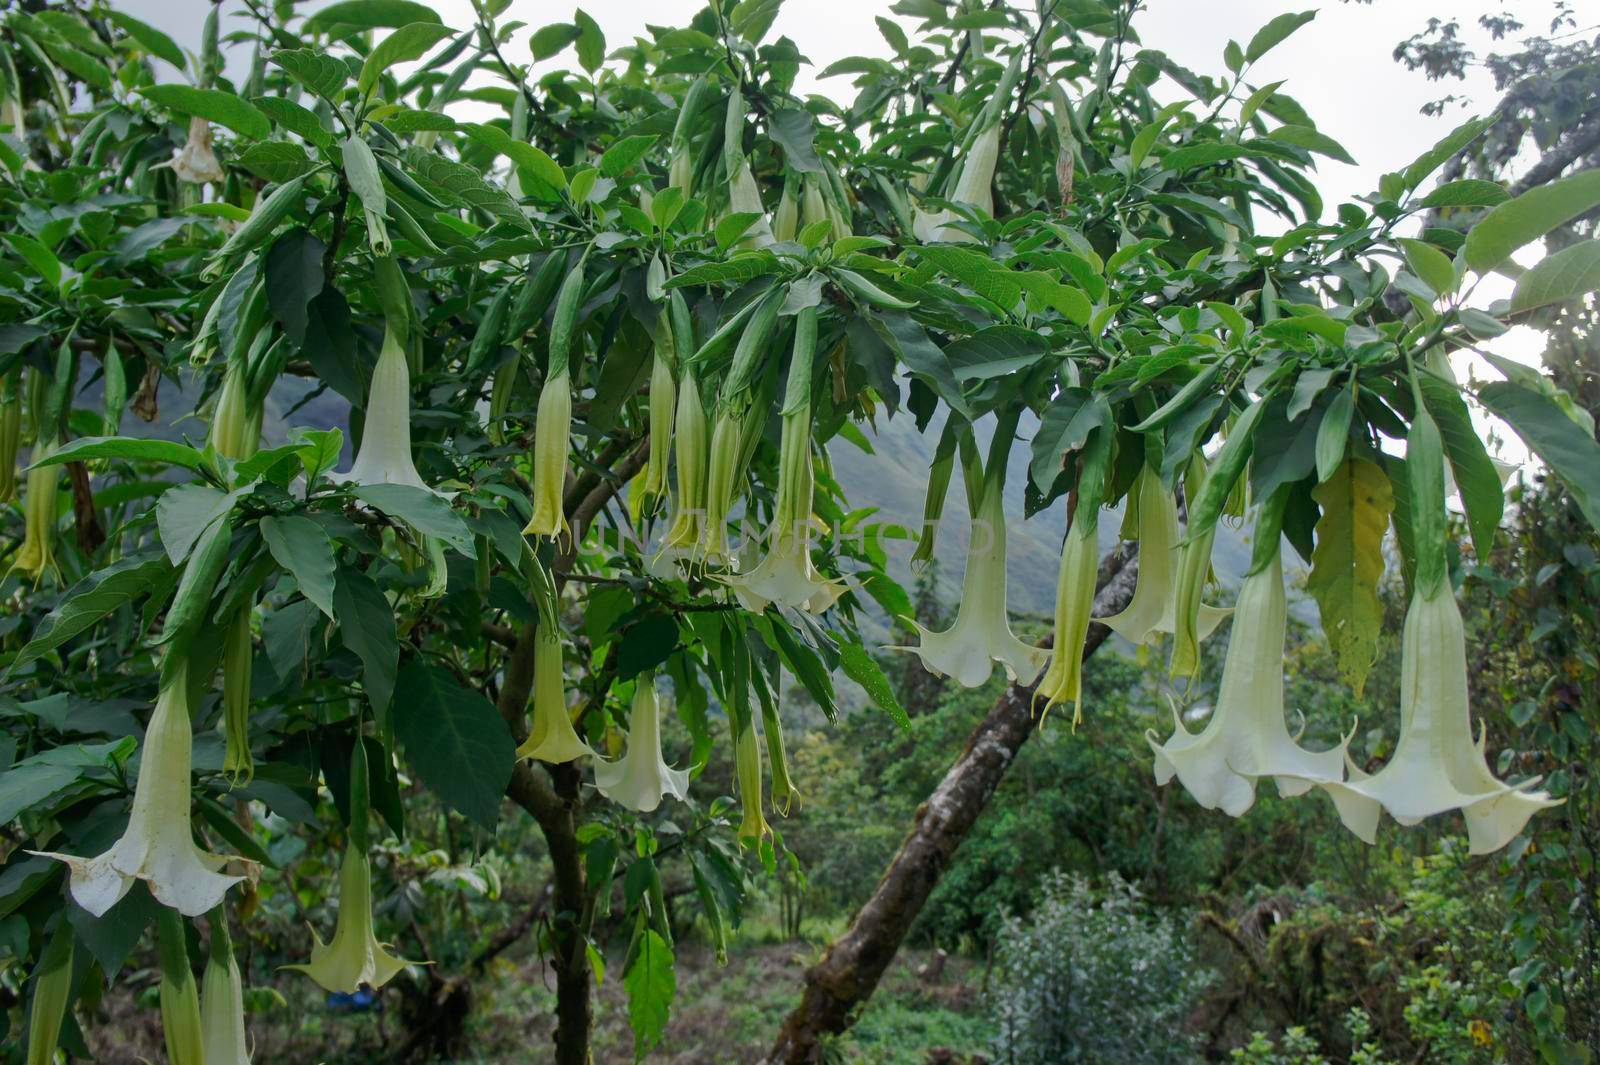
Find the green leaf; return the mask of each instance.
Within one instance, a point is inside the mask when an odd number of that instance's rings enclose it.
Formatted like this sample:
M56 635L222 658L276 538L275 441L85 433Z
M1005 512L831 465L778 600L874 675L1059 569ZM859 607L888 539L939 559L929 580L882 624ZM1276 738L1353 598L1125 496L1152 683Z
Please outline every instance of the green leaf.
M663 287L669 289L726 282L744 282L778 271L781 267L779 260L769 252L759 251L737 256L724 262L711 262L690 269L668 280Z
M995 304L1003 310L1011 311L1020 296L1022 285L1016 275L998 266L988 256L963 249L946 246L923 246L916 249L918 255L937 266L940 271L966 284L979 296Z
M515 760L515 745L507 726L492 703L477 692L458 686L447 671L413 658L398 678L406 697L396 703L393 711L395 734L405 748L407 760L428 787L449 806L484 827L492 830L504 790L511 778Z
M363 64L358 80L358 90L363 95L369 94L377 83L383 72L393 65L418 59L443 39L454 35L454 30L432 21L414 23L398 28L376 45Z
M1267 139L1303 148L1350 165L1356 165L1354 158L1336 141L1312 127L1300 125L1285 125L1273 130L1268 134Z
M659 666L667 660L676 648L679 636L677 622L669 615L660 611L650 610L621 629L616 645L616 667L618 680L626 680Z
M787 622L782 620L774 620L770 627L776 648L791 674L799 680L813 700L829 720L833 720L837 712L837 702L831 676L820 656L813 648L797 638Z
M532 226L514 199L502 187L489 185L476 170L434 152L414 146L407 149L405 160L410 171L426 185L441 192L451 202L481 209L526 231L532 231Z
M1463 123L1425 152L1407 167L1403 173L1403 181L1406 189L1415 189L1442 164L1456 155L1492 125L1494 120L1485 118L1476 118Z
M171 578L174 569L163 552L145 552L124 557L86 575L64 593L59 603L36 626L30 639L9 668L13 671L34 661Z
M1015 279L1023 289L1057 311L1069 321L1080 326L1087 325L1093 308L1089 298L1080 290L1060 283L1043 271L1009 272L1008 277Z
M309 317L308 306L321 292L324 282L323 259L326 245L304 228L298 226L279 235L264 256L264 283L270 308L292 342L298 347L305 347Z
M737 241L758 221L764 216L759 212L733 212L722 217L716 224L713 231L715 241L719 249L724 251Z
M315 113L284 97L255 97L252 102L278 126L303 138L308 142L319 147L326 148L334 142L332 134L322 123ZM270 144L289 142L264 142Z
M319 379L355 405L362 406L367 402L365 382L370 372L358 356L349 306L342 293L332 288L326 288L306 305L306 320L304 340L301 350L316 372Z
M576 42L576 50L580 65L589 74L594 74L603 63L605 54L605 37L598 24L580 8L575 12L574 23L578 31Z
M785 108L773 112L769 117L768 132L773 142L783 149L785 165L791 170L807 173L823 173L824 167L814 148L816 131L813 117L808 111L798 108Z
M377 28L398 28L417 23L440 22L438 14L428 6L408 0L343 0L316 11L303 25L302 32L308 34L326 33L337 29L344 35L350 30L361 30Z
M630 1025L634 1033L636 1058L641 1059L659 1043L665 1031L676 990L673 952L666 942L653 928L645 927L638 939L638 948L624 977L624 985L628 995L628 1013Z
M1430 375L1421 374L1419 381L1425 405L1437 424L1466 514L1478 558L1483 561L1489 559L1495 532L1503 515L1504 495L1499 475L1472 423L1470 412L1458 389Z
M309 482L336 464L343 449L343 433L338 427L325 430L300 429L293 441L299 444L298 454Z
M436 537L468 558L476 558L472 533L460 515L454 512L443 498L428 490L408 485L379 484L358 486L355 491L356 496L388 516L403 520L424 535Z
M1600 205L1600 168L1582 171L1549 184L1536 187L1493 208L1467 234L1464 249L1467 265L1481 274L1499 266L1515 251L1562 225Z
M1600 240L1590 239L1563 249L1542 259L1518 279L1511 301L1511 314L1521 313L1551 304L1572 300L1600 288Z
M1284 13L1276 16L1255 33L1245 50L1245 60L1253 64L1274 47L1317 16L1317 12L1313 10L1299 13Z
M314 93L330 101L336 101L343 92L349 81L350 70L343 61L321 50L309 49L279 50L272 55L273 62Z
M265 141L253 145L240 156L239 163L268 182L277 183L286 182L311 171L316 165L300 145L285 141Z
M463 124L461 129L475 140L496 152L509 158L519 170L531 174L546 189L529 191L546 191L545 199L556 197L567 185L567 179L559 164L538 147L511 137L506 131L496 126L484 124Z
M160 462L193 470L199 470L206 464L202 453L186 444L150 438L108 437L83 437L68 442L34 465L41 467L54 466L76 461L105 458Z
M878 664L861 643L854 641L843 641L840 647L840 664L846 675L860 685L874 704L887 713L901 728L910 730L910 721L908 715L896 698L892 686Z
M136 879L126 895L100 917L96 918L74 903L67 909L67 916L77 937L99 963L108 980L113 980L128 957L138 945L145 932L159 914L160 906L151 895L145 883Z
M302 593L330 618L334 618L334 594L336 578L336 561L334 545L326 530L318 522L303 516L291 515L282 517L272 516L263 517L260 522L261 533L274 559L294 577Z
M1397 242L1401 245L1411 270L1435 293L1441 296L1450 295L1456 290L1457 280L1452 262L1445 254L1426 242L1407 238L1399 238Z
M231 93L210 89L202 89L180 84L168 84L144 87L137 90L145 97L158 105L177 112L217 123L255 140L264 140L271 136L271 124L265 114L243 98Z
M180 70L184 69L186 61L182 50L173 39L160 30L126 13L107 8L104 16L127 33L150 54L162 59Z
M1515 382L1491 382L1479 388L1478 397L1490 410L1510 424L1527 446L1549 465L1567 488L1593 528L1600 529L1600 443L1568 416L1552 398Z
M44 244L23 234L15 232L7 232L5 238L51 288L60 289L64 268L58 257Z
M1478 179L1462 179L1440 185L1419 202L1419 206L1427 208L1494 206L1508 199L1509 195L1501 183Z
M621 138L610 145L603 154L599 163L600 172L605 176L613 179L619 177L643 157L658 138L656 134L644 134Z
M1297 481L1311 474L1315 468L1317 439L1325 406L1314 405L1307 414L1292 421L1287 415L1288 404L1293 400L1290 395L1280 394L1265 403L1256 432L1250 474L1252 491L1257 499L1266 499L1281 485Z
M20 813L45 800L78 781L83 771L79 767L43 764L16 765L0 774L0 817L8 824L12 823Z
M529 44L533 60L538 61L552 57L577 40L581 32L578 26L568 23L558 23L542 27L531 35Z
M156 505L157 523L163 545L174 566L181 564L204 532L232 509L235 497L209 485L195 482L181 485L164 493Z
M334 597L334 614L343 643L363 662L363 685L375 712L382 716L387 709L395 686L399 655L395 621L392 607L374 581L361 571L342 566L338 572Z
M1323 513L1316 526L1316 542L1307 587L1318 603L1324 632L1337 655L1341 673L1359 697L1375 657L1383 613L1377 587L1384 568L1382 542L1395 503L1389 480L1378 464L1352 456L1312 492Z

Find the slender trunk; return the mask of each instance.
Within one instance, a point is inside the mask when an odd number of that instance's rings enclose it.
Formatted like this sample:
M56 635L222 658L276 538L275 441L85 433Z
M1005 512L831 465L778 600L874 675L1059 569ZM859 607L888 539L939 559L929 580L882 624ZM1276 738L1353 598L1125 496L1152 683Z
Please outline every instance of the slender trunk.
M766 1065L808 1065L820 1061L822 1039L848 1028L879 982L925 902L1035 726L1032 684L1007 687L936 789L917 811L912 827L869 900L860 909L848 930L830 945L820 961L807 971L801 1000L783 1022ZM1103 617L1120 611L1131 598L1138 566L1129 548L1119 548L1101 562L1094 614ZM1084 655L1092 654L1110 634L1104 626L1093 625L1086 640Z

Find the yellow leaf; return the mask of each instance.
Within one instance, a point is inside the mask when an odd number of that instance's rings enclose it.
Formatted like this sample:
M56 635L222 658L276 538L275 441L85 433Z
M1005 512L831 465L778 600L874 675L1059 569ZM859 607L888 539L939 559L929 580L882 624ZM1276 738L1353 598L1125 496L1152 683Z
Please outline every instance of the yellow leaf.
M1384 567L1382 541L1394 503L1390 482L1380 466L1363 458L1351 457L1312 492L1323 512L1314 532L1316 541L1308 587L1318 604L1325 633L1338 658L1341 672L1359 696L1375 656L1382 615L1377 588Z

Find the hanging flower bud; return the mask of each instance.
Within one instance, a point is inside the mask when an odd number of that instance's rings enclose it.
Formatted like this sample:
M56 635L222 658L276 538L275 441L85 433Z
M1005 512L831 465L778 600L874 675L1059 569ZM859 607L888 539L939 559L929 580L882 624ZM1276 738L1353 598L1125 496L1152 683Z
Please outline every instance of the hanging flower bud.
M731 565L734 561L729 549L727 534L727 519L734 500L741 451L742 419L731 412L725 411L717 416L712 433L709 451L706 484L705 512L699 545L700 556L709 563Z
M774 239L780 242L794 241L800 230L800 207L797 195L797 188L803 184L801 176L786 170L783 190L777 207L774 212L772 224Z
M696 379L692 371L687 371L678 390L675 425L676 453L676 491L673 516L660 548L653 561L653 567L659 572L665 563L692 553L699 542L705 511L706 470L709 450L707 419Z
M674 770L666 764L661 748L659 699L651 675L640 675L636 680L630 715L626 754L614 763L597 759L595 766L596 786L602 795L632 810L648 813L656 809L665 795L670 795L681 801L686 797L689 780L688 770Z
M536 414L533 484L532 516L524 530L524 535L555 537L570 530L565 517L562 497L568 461L572 401L570 379L564 370L560 375L547 379L540 393Z
M957 617L950 629L935 634L913 620L921 641L917 647L891 647L889 649L915 652L929 671L952 678L965 687L978 687L988 680L995 660L1003 665L1010 681L1033 679L1044 665L1049 651L1031 646L1018 639L1010 629L1006 601L1006 522L1003 506L1001 477L991 474L971 525L966 569Z
M360 447L352 469L341 478L355 485L396 484L431 490L417 471L412 458L410 412L410 371L405 351L396 332L386 328L380 355L370 384Z
M767 555L750 573L728 578L744 608L760 614L770 602L817 613L828 609L845 590L843 583L821 577L812 566L810 551L814 481L811 448L812 424L811 383L817 328L817 311L813 306L799 312L783 410L775 520L769 534Z
M535 429L532 516L523 534L555 538L563 532L571 533L566 520L562 499L569 459L572 401L570 371L570 356L576 332L585 280L584 264L581 260L563 281L558 293L553 314L545 378L538 400Z
M63 1022L71 997L75 932L63 914L32 975L33 987L28 1029L27 1065L53 1065Z
M743 817L738 834L741 842L757 843L772 832L764 817L762 807L762 775L760 743L757 726L753 718L736 738L735 745L736 776L743 810Z
M677 406L676 386L672 362L672 329L667 314L663 312L657 325L648 406L650 445L643 494L655 500L666 494L669 462L672 445L672 428Z
M0 503L8 503L15 497L17 460L21 445L22 407L17 386L14 377L0 377Z
M168 163L158 165L171 167L181 180L195 184L218 183L224 180L226 176L217 159L212 146L213 140L210 122L201 117L191 117L186 143Z
M743 94L736 86L730 93L726 112L723 160L728 182L729 214L747 213L757 215L756 221L745 231L739 242L739 247L762 247L774 243L773 232L766 216L759 188L743 150L745 111Z
M159 999L165 1044L170 1065L205 1065L204 1041L196 983L189 962L181 917L171 909L164 909L159 916L158 946L161 965Z
M200 999L200 1020L204 1065L251 1065L243 1007L242 978L233 952L225 914L220 906L213 914L209 960L203 974Z
M250 696L253 674L252 610L248 606L240 608L229 625L224 640L223 663L223 724L225 743L223 774L235 785L248 784L253 777L253 759L249 739Z
M1071 526L1064 541L1056 595L1054 627L1050 664L1036 691L1035 698L1045 700L1045 713L1056 703L1074 703L1073 728L1082 722L1082 658L1092 611L1098 565L1098 521L1111 455L1111 434L1105 430L1096 430L1086 440L1075 490L1076 504L1072 511Z
M535 635L534 684L534 705L531 732L515 753L518 758L531 758L553 764L569 762L594 752L575 730L566 704L560 632L542 616Z
M231 861L253 876L254 863L212 854L197 847L192 836L190 795L192 738L188 665L181 661L168 667L144 740L131 814L125 834L105 852L92 859L40 852L69 865L71 894L76 902L95 917L101 916L124 897L135 879L144 880L157 901L187 916L201 915L217 905L231 886L247 877L221 872Z
M1175 609L1178 591L1179 530L1176 500L1162 485L1159 474L1146 465L1137 476L1134 487L1138 517L1139 566L1134 594L1127 607L1117 615L1099 621L1134 644L1150 643L1163 633L1175 632ZM1197 639L1206 639L1231 611L1201 603L1196 633Z
M1213 714L1200 734L1189 733L1174 710L1175 734L1163 745L1152 730L1146 737L1155 753L1156 783L1166 785L1175 775L1200 805L1238 817L1253 805L1256 780L1273 776L1281 795L1298 796L1314 786L1343 780L1348 739L1328 751L1310 752L1298 746L1285 721L1283 674L1287 613L1281 561L1281 511L1275 518L1263 516L1256 525L1257 553L1264 563L1245 578L1240 589L1219 692Z
M312 927L313 946L309 963L288 965L283 968L305 972L320 986L330 992L353 993L364 985L380 989L409 965L424 964L392 956L387 945L376 940L372 912L371 875L368 857L352 840L346 847L340 871L338 912L333 940L325 944Z
M58 465L41 466L37 464L57 450L55 440L38 440L34 445L31 455L33 465L28 469L23 500L24 518L24 540L10 567L27 575L36 583L42 580L46 573L57 574L54 554L61 469Z
M261 404L251 405L248 399L244 365L241 361L230 363L224 374L217 400L210 432L210 440L219 455L236 460L248 458L258 450L263 413Z

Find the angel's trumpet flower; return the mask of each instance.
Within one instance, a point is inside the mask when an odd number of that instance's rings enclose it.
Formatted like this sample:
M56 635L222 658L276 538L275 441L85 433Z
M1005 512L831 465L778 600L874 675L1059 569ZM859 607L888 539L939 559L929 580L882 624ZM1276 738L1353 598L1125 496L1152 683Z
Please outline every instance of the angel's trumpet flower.
M4 378L0 378L0 503L10 502L15 495L16 485L16 463L21 444L22 408L15 384Z
M1174 633L1178 583L1179 527L1176 500L1162 485L1159 474L1146 465L1136 478L1135 488L1139 536L1139 566L1134 594L1127 607L1116 615L1099 621L1134 644L1150 643L1160 633ZM1195 636L1202 640L1210 636L1220 622L1230 614L1230 610L1208 606L1201 603Z
M1006 604L1006 522L1002 500L1002 482L998 476L991 476L971 525L967 563L957 618L950 629L935 634L913 620L920 638L919 646L890 648L917 652L928 671L951 677L964 687L978 687L987 681L996 660L1005 667L1009 680L1031 680L1045 664L1049 651L1031 646L1018 639L1010 629Z
M261 404L250 405L242 363L233 363L225 371L214 414L209 438L219 455L236 460L248 458L258 450L263 414Z
M1254 804L1256 779L1271 776L1283 796L1301 795L1315 785L1342 781L1348 740L1325 752L1308 752L1297 745L1285 722L1283 674L1287 613L1277 525L1271 531L1270 559L1244 579L1238 597L1220 689L1214 712L1203 731L1192 735L1174 712L1175 733L1164 745L1151 730L1146 736L1155 754L1156 783L1167 784L1175 775L1201 806L1239 817ZM1258 538L1264 535L1258 522Z
M357 485L395 484L428 489L413 462L410 433L410 372L407 357L398 335L393 329L386 329L380 354L370 385L360 448L353 466L343 479Z
M997 122L977 135L961 166L959 179L949 199L976 207L983 216L991 216L993 211L992 184L997 163L1002 125ZM975 237L951 224L963 220L954 210L925 211L918 207L914 214L914 236L923 243L942 241L968 243L975 242Z
M101 916L125 896L135 879L145 880L156 901L187 916L201 915L217 905L231 886L246 878L221 872L230 862L241 864L247 873L253 864L203 851L196 845L192 836L190 785L192 740L188 667L181 662L168 670L146 731L130 820L123 836L101 855L88 859L53 853L42 854L68 864L73 899L93 916Z
M158 994L165 1043L170 1065L204 1065L206 1060L197 986L189 962L182 920L176 912L168 909L161 912L158 923L158 947L161 971Z
M205 1065L250 1065L243 1005L241 973L234 956L224 914L220 909L213 914L210 956L202 977L200 1001L200 1022Z
M248 783L253 777L253 757L249 741L249 718L254 650L252 630L252 608L245 606L240 608L229 623L224 639L223 672L223 724L225 743L223 773L234 783Z
M1545 793L1532 790L1538 778L1512 786L1497 780L1487 766L1484 734L1474 740L1470 716L1464 627L1449 579L1446 557L1444 455L1441 435L1414 385L1415 413L1407 444L1407 467L1415 561L1411 601L1402 636L1400 734L1392 757L1378 773L1368 776L1353 769L1349 783L1327 786L1346 826L1369 844L1374 839L1381 808L1405 826L1452 809L1461 809L1466 819L1471 854L1490 853L1508 844L1538 810L1558 804Z
M675 770L666 764L661 747L659 701L652 677L641 675L637 680L631 708L626 754L615 762L596 761L595 783L602 795L630 809L647 813L656 809L665 795L670 795L681 801L686 797L689 778L688 770Z
M560 633L553 624L541 617L535 636L534 710L530 734L516 752L518 758L531 758L554 764L569 762L595 752L576 734L565 700Z
M1415 590L1402 635L1401 730L1392 758L1379 772L1368 777L1353 771L1350 782L1327 787L1346 826L1366 842L1374 842L1380 807L1405 826L1449 810L1460 808L1466 819L1471 854L1484 854L1498 850L1518 835L1535 812L1560 802L1533 788L1538 778L1513 786L1497 780L1486 763L1484 734L1474 739L1471 725L1463 622L1449 580L1440 580L1430 593Z
M735 747L736 776L743 810L743 817L738 833L740 840L758 842L772 832L764 817L761 794L762 790L761 741L754 718L736 738Z
M783 190L773 215L772 228L774 239L779 242L794 241L798 235L800 223L800 206L796 191L802 183L801 176L787 171Z
M23 501L24 517L24 540L12 564L12 569L24 573L38 583L47 573L57 572L54 556L58 499L61 470L57 465L40 466L40 462L52 454L57 448L55 440L40 440L34 444L31 457L33 464L28 470Z
M805 308L797 317L797 327L782 416L777 502L767 556L747 574L728 578L744 608L759 614L770 603L818 613L829 608L844 591L843 583L821 577L812 566L809 547L811 533L814 480L811 450L811 377L816 335L816 308Z
M71 996L75 932L63 915L32 976L34 984L29 1019L27 1065L53 1065L61 1028Z
M346 847L340 870L338 913L332 942L324 943L312 927L313 946L309 963L283 966L307 974L319 985L329 992L352 993L364 985L379 989L409 965L420 963L398 958L389 953L386 945L376 940L373 925L370 864L367 855L355 842L353 837Z
M733 565L735 561L730 550L727 534L727 519L735 498L744 420L726 409L717 416L712 430L707 465L704 513L698 550L708 563Z
M159 165L170 166L181 180L197 184L222 182L226 176L217 159L212 147L213 139L210 122L200 117L191 117L186 143L174 155L168 163Z

